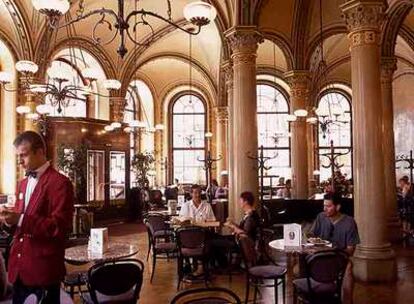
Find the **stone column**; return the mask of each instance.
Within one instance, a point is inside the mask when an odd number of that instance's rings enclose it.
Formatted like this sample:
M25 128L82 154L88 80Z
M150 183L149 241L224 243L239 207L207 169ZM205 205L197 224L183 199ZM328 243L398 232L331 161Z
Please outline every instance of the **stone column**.
M228 134L227 136L228 128L228 122L229 114L228 107L225 106L215 107L216 121L216 146L217 156L222 158L217 162L217 169L216 171L218 180L219 180L221 172L228 169L227 161L228 159Z
M113 121L119 122L123 122L124 113L125 103L126 102L125 97L115 96L111 96L110 99L110 120Z
M385 195L383 141L383 116L381 100L380 53L380 31L385 9L383 1L372 1L352 0L342 5L343 15L349 30L353 97L353 121L354 171L354 202L355 216L360 236L361 242L357 247L353 259L353 270L355 278L360 281L369 282L385 282L395 280L396 273L395 255L388 241L387 228L387 212Z
M225 33L232 50L233 70L233 101L230 105L231 127L229 136L232 138L230 151L232 160L230 171L230 180L232 184L230 186L231 197L229 203L229 215L236 221L240 219L242 214L240 209L237 205L237 199L242 191L250 191L254 193L257 201L258 195L258 179L257 162L248 158L248 155L256 157L258 148L257 135L256 68L256 62L258 43L263 41L262 36L256 31L256 27L248 26L240 26L231 29Z
M384 164L385 195L388 218L388 227L389 241L396 242L401 239L401 227L397 211L397 191L396 182L395 159L394 126L393 97L392 86L393 76L397 67L395 58L381 58L381 80L383 124L383 144Z
M97 118L95 114L96 110L95 97L95 95L87 95L86 98L87 110L88 118Z
M292 198L301 199L308 199L308 188L309 182L308 173L308 148L307 137L308 139L306 118L298 117L298 119L290 124L291 128L291 157L292 179ZM297 109L307 109L307 105L310 91L309 89L310 79L307 71L290 71L285 74L286 79L290 85L291 91L291 98L290 102L292 115Z

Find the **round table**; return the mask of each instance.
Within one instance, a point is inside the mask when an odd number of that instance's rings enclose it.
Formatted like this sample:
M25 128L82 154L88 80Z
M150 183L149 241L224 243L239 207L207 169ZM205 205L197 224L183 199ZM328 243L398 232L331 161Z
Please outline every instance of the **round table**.
M112 261L128 257L135 255L138 251L138 246L130 244L124 243L110 242L108 248L105 252L101 254L97 253L93 253L88 250L88 245L84 245L67 248L65 251L65 259L69 262L82 263L95 262L93 263L108 261Z
M332 249L332 244L317 246L312 244L306 243L308 244L303 244L299 247L285 247L284 243L284 239L279 239L269 242L269 246L273 249L279 251L284 252L288 254L293 254L295 253L308 255L306 254L313 254L321 251L328 250Z

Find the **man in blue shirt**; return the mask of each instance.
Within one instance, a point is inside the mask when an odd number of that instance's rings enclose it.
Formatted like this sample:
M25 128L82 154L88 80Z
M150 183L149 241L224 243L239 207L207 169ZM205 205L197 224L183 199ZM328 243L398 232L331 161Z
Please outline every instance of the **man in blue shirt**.
M345 250L349 255L353 254L356 245L360 242L356 223L353 218L340 212L341 205L339 196L333 193L329 193L324 195L324 211L318 215L311 229L311 233L315 236L333 243L333 247Z

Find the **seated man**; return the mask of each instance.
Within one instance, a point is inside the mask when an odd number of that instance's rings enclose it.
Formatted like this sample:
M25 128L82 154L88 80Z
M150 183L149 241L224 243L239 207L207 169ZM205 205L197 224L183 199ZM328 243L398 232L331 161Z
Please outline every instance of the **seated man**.
M211 205L201 200L201 187L195 183L191 188L192 195L192 199L182 205L179 215L181 217L187 217L192 219L196 221L201 221L205 220L210 221L215 221L215 216L212 209Z
M355 247L359 242L359 237L356 223L353 218L340 212L341 205L340 202L340 197L335 194L329 193L324 195L324 211L318 215L311 229L311 234L322 239L332 242L333 246L346 251L349 255L353 254Z
M311 234L324 240L328 240L333 243L333 247L344 250L352 257L356 246L360 241L355 220L350 216L340 213L340 198L338 195L331 193L327 193L324 197L324 211L318 215L311 229ZM353 289L352 264L349 262L345 272L342 288L342 303L352 303Z

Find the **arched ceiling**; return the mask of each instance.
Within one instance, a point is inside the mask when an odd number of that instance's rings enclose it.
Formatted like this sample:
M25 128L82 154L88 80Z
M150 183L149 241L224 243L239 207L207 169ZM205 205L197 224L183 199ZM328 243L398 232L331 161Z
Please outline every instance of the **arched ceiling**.
M264 66L274 68L276 64L276 69L285 72L287 71L287 61L282 51L276 44L269 40L265 39L263 43L259 45L258 50L257 57L257 61L256 61L259 66Z

